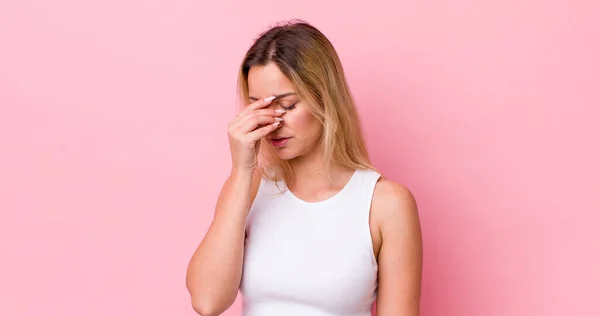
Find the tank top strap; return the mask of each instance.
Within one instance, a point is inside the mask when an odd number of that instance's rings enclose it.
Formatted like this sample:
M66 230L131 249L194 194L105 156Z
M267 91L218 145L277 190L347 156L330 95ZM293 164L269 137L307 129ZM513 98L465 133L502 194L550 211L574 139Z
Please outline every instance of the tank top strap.
M371 265L374 269L378 269L377 260L374 255L373 241L370 226L370 218L372 201L376 185L381 176L381 174L373 170L367 169L360 169L355 172L354 178L347 188L348 198L347 200L348 210L352 210L352 221L354 221L354 232L359 236L357 244L362 245L362 249L365 249Z
M372 197L376 184L381 176L378 172L368 169L357 169L353 177L346 187L350 194L363 200L370 205Z

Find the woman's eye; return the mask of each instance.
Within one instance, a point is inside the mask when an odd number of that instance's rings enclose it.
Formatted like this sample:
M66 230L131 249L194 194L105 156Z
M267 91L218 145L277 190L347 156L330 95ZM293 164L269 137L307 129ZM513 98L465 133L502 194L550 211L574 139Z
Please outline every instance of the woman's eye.
M287 112L287 110L291 110L295 108L296 104L292 104L292 105L285 107L287 106L282 106L282 108L286 110Z

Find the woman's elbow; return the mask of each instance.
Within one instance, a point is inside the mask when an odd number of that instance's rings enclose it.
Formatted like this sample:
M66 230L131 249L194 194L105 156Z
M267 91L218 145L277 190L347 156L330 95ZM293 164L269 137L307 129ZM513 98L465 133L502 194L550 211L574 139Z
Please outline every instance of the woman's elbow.
M223 311L218 308L214 303L201 300L197 299L192 299L192 306L195 312L202 316L216 316L220 315Z
M198 297L196 298L192 297L192 306L195 312L202 316L219 316L229 308L234 302L236 297L229 298L225 299L221 295L221 299L214 297Z

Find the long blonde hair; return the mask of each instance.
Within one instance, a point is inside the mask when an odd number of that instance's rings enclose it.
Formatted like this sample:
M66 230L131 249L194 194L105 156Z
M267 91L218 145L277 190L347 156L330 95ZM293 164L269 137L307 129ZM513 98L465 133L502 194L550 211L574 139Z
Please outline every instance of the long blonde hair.
M300 99L306 101L310 111L323 124L323 131L319 144L323 147L325 165L330 166L334 163L350 169L376 169L370 162L364 139L359 116L353 98L349 89L339 57L332 44L318 29L304 21L292 20L277 25L260 34L246 54L240 67L238 79L238 89L244 105L248 104L248 74L251 67L273 63L278 66L279 70L290 80L297 90ZM260 153L261 157L260 170L265 177L275 181L282 180L289 184L293 178L292 170L288 162L278 158L271 147L262 142Z

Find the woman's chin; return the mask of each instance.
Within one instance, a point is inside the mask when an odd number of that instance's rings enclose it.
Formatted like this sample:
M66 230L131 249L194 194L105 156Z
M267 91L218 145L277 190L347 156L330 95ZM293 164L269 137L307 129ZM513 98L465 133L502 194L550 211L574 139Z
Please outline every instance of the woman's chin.
M289 148L276 148L275 151L276 154L279 159L284 160L290 160L295 158L296 156L294 153L289 150Z

